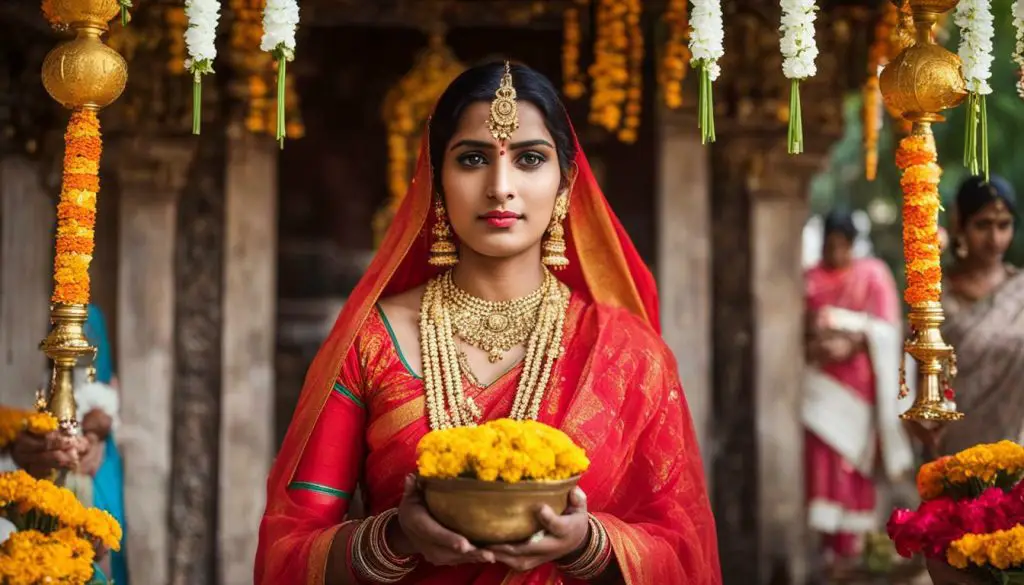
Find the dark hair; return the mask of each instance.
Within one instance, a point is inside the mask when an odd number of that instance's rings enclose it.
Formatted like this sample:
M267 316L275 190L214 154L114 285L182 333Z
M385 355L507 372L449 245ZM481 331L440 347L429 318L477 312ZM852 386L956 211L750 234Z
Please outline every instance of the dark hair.
M438 101L430 122L429 137L430 156L434 177L435 188L441 191L441 170L447 146L455 132L462 114L469 105L478 102L492 102L504 71L504 62L493 62L472 67L460 74L446 89ZM576 154L575 144L567 114L554 86L544 75L525 65L512 64L510 70L518 101L530 102L539 109L544 117L547 128L554 140L558 159L563 178L567 178Z
M858 233L852 214L848 211L844 209L834 209L825 216L824 223L824 236L826 237L832 233L839 233L846 237L846 239L852 243L856 238Z
M992 175L987 182L982 176L972 176L963 181L956 196L956 206L958 227L963 227L971 217L980 211L987 205L997 200L1001 200L1015 217L1016 215L1016 197L1012 185L1001 177Z

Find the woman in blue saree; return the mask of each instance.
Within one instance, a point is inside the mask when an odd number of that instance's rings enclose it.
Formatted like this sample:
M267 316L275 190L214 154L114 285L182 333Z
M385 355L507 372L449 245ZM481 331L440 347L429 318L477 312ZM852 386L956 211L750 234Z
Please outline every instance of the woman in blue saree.
M105 436L96 435L97 443L93 446L100 449L100 463L93 479L93 505L110 513L120 523L126 535L124 504L124 475L123 462L116 443L112 425L107 425ZM89 304L85 332L86 336L97 351L94 363L95 373L95 382L111 387L116 387L112 353L104 317L99 308ZM110 553L109 576L116 585L125 585L129 583L125 548L123 540L121 550ZM88 434L90 430L89 420L92 412L86 412L83 422L83 427ZM111 419L116 418L116 413L107 413Z

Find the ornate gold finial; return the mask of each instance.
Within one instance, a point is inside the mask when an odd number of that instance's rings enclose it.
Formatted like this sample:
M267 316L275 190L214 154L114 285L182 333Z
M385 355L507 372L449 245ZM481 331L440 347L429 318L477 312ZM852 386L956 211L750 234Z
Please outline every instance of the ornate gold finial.
M508 140L513 132L519 128L518 109L516 100L517 96L516 91L512 84L512 78L510 70L510 62L506 60L504 73L495 94L495 98L491 104L489 117L487 123L493 137L499 141Z

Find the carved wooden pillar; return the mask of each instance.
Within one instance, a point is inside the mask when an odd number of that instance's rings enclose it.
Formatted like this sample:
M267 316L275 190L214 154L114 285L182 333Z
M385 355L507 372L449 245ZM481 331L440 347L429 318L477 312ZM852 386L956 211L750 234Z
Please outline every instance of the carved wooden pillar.
M274 451L274 362L277 288L276 284L278 179L277 175L278 147L272 140L246 132L240 123L229 128L225 185L226 209L223 309L221 426L220 430L219 543L220 584L225 585L243 585L252 581L252 570L257 543L257 530L265 505L265 485Z
M695 119L689 115L664 110L659 113L657 148L659 157L656 201L658 274L663 338L678 358L679 374L683 385L706 465L711 461L708 437L711 409L711 242L709 152L701 143Z
M221 388L223 369L224 322L225 208L224 174L226 137L223 123L206 122L197 144L196 155L177 209L176 251L174 259L175 352L174 389L171 410L174 424L171 459L169 584L174 585L212 585L217 582L219 460L220 456Z
M35 391L44 379L46 361L37 344L48 332L49 297L52 286L53 229L55 218L55 203L41 183L39 164L17 155L0 157L0 381L0 404L28 407L33 403Z
M193 154L191 144L150 139L125 141L114 159L121 190L118 293L118 372L121 389L121 428L118 436L125 458L125 501L128 524L127 550L131 573L146 583L161 585L168 583L169 542L167 528L171 480L172 414L174 379L175 248L178 202L186 182Z

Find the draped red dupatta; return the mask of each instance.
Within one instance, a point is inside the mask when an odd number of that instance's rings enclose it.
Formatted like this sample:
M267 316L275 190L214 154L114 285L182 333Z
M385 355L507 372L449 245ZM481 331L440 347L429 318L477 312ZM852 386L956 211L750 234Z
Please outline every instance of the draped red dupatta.
M693 428L676 373L675 362L659 335L657 290L654 280L606 201L577 142L577 177L571 194L566 233L570 266L556 275L593 308L583 321L577 369L581 383L604 395L605 404L630 403L619 424L634 422L637 428L615 429L615 420L602 420L606 434L610 428L624 465L648 471L623 477L621 469L601 480L619 491L605 495L603 510L590 506L607 527L627 584L680 584L717 585L721 583L715 529L704 485L703 471ZM261 527L254 579L258 585L292 585L321 582L328 549L338 530L310 515L288 489L317 422L358 335L380 298L419 286L437 273L427 264L433 192L428 137L424 134L416 174L376 257L353 292L308 371L297 408L268 480L268 503ZM496 568L486 578L472 583L559 583L552 567L525 575L507 575ZM622 384L616 385L603 369L613 347L601 344L621 344ZM571 420L579 427L599 424L596 418L580 417ZM568 399L562 417L574 417L576 412ZM627 383L637 391L637 399L627 400ZM599 452L590 452L592 461L602 457ZM448 585L467 585L455 578ZM601 443L589 447L600 451Z

